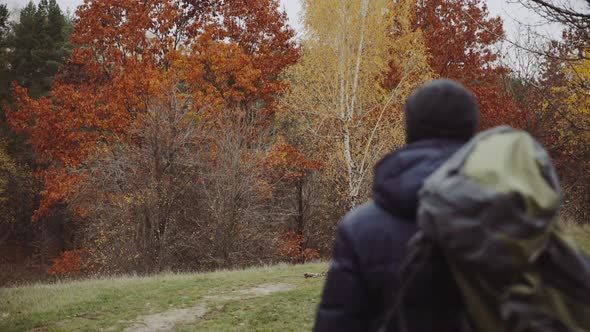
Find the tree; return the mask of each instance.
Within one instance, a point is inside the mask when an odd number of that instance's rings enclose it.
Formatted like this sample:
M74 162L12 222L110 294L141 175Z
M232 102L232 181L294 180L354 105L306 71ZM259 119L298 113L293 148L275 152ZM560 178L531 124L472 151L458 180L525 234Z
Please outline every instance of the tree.
M294 146L285 142L283 137L279 137L264 160L265 170L269 176L271 185L275 192L276 201L275 206L286 202L287 207L283 209L289 218L286 229L282 235L284 241L279 246L280 255L290 258L294 263L303 263L307 260L320 257L317 249L311 247L312 237L311 228L313 197L313 193L309 185L310 179L315 171L319 171L323 167L321 163L311 161Z
M7 112L12 128L27 135L44 168L39 171L44 187L41 203L34 216L35 220L54 210L56 206L65 205L75 218L88 221L87 226L78 226L76 245L88 247L88 255L102 270L110 272L136 270L150 272L173 267L221 267L252 259L272 249L265 240L273 238L261 231L263 215L260 211L266 199L258 170L263 153L272 142L270 127L276 111L276 98L287 90L287 83L280 74L298 59L299 51L292 40L294 32L285 25L286 17L278 11L278 3L272 0L213 0L209 1L177 0L136 2L129 0L87 1L77 12L79 16L71 39L74 49L48 95L38 99L31 98L26 88L18 85L12 87L16 106ZM234 132L239 145L227 145L223 135ZM236 203L233 189L245 189ZM170 259L188 255L195 260ZM215 239L214 245L203 247ZM235 126L244 130L232 131Z
M289 73L293 88L285 102L297 117L301 134L306 136L309 144L304 150L314 159L325 161L326 166L324 173L329 177L348 208L355 206L367 196L372 166L385 152L402 144L404 140L402 114L398 109L413 88L432 77L420 32L411 31L413 1L376 1L358 0L345 2L334 0L326 1L308 0L303 2L304 11L303 20L306 31L306 38L303 43L303 58ZM385 75L390 64L399 70L399 79L395 85L384 86Z
M497 60L502 56L494 49L494 45L501 41L504 36L502 21L499 17L490 17L486 5L480 0L418 0L416 8L416 16L413 27L422 31L430 55L428 59L430 65L437 76L451 78L461 82L474 91L478 99L482 113L482 127L490 127L503 124L509 124L519 128L524 125L525 114L516 109L506 88L505 81L509 73L509 69L498 64Z
M527 113L526 130L533 134L549 151L558 171L564 192L564 205L560 212L563 219L582 220L587 218L590 199L590 184L583 180L581 174L589 173L590 117L588 112L587 87L589 83L587 52L588 48L584 46L583 37L572 31L566 31L561 41L552 41L543 50L538 50L538 35L530 34L525 43L518 41L521 46L519 57L524 58L515 68L511 85L511 90L518 107ZM547 54L541 58L538 54ZM526 60L532 58L531 62Z
M14 102L9 93L12 81L27 88L30 98L37 98L48 93L51 88L57 72L70 53L70 45L68 41L71 30L71 22L60 9L55 0L41 0L37 6L31 1L19 12L17 20L0 26L0 58L4 58L0 70L0 106L4 111L4 106ZM0 121L0 130L8 142L7 151L17 163L32 169L36 168L34 153L22 136L16 134L9 128L3 111ZM0 7L0 17L2 11Z
M520 3L540 15L548 22L561 24L565 26L567 30L575 32L583 37L587 41L590 37L589 33L590 29L590 2L586 1L582 1L580 5L575 5L569 2L561 2L549 0L520 0ZM578 54L578 56L586 57L588 55Z
M590 173L590 100L588 96L587 89L590 83L590 61L587 54L588 46L580 48L581 40L567 42L568 38L573 38L573 34L566 34L564 39L566 43L554 43L541 68L542 75L529 92L536 100L531 106L535 108L533 132L547 148L555 162L564 187L566 205L561 214L576 220L586 220L588 215L588 202L590 202L590 184L580 175Z
M540 77L532 80L530 89L526 90L526 97L529 101L531 130L548 149L554 159L564 187L565 199L562 215L575 220L586 220L589 212L588 208L590 200L590 185L581 175L589 172L590 120L587 102L589 81L588 68L590 37L589 33L590 21L590 5L589 1L567 2L548 0L521 0L520 3L542 17L545 24L553 24L564 28L561 39L545 43L543 47L528 47L527 51L537 56L541 55Z
M0 5L0 108L11 104L12 100L9 95L10 82L17 81L30 87L31 96L36 97L48 93L58 68L68 54L68 38L70 22L64 15L55 1L45 1L36 6L30 2L20 14L15 15L16 21L9 20L9 14L5 5ZM2 178L3 186L0 223L0 232L9 239L8 246L21 249L30 254L27 260L42 264L44 259L59 252L65 236L60 230L65 216L57 214L47 219L45 225L34 225L29 222L38 201L40 187L33 174L36 167L35 158L31 148L27 145L23 136L15 134L8 126L4 112L0 116L0 138L3 156L2 161L3 169ZM24 264L20 260L15 264Z
M198 180L201 175L201 149L196 139L198 130L195 118L190 116L190 101L178 88L176 84L172 84L158 96L146 101L147 111L138 116L129 132L134 136L133 141L120 140L104 146L85 161L85 176L73 185L77 193L68 200L69 208L86 222L76 243L87 249L87 268L92 272L102 272L119 273L132 270L148 273L179 265L178 246L183 243L181 234L189 230L190 220L200 215L199 186Z
M252 112L248 110L228 110L222 120L222 125L212 129L208 135L215 150L214 157L209 156L206 160L207 167L202 173L200 184L203 210L199 223L206 226L198 228L194 237L198 239L200 251L209 255L204 255L199 259L208 268L217 268L229 266L243 266L268 261L276 257L276 248L281 229L281 219L275 218L272 202L273 188L264 173L264 163L268 147L264 137L259 135L256 128L250 125L248 118ZM253 141L251 137L260 137Z
M19 85L26 87L32 97L38 97L47 93L51 88L54 78L62 64L69 54L70 48L68 41L70 23L59 7L55 0L41 0L37 6L31 1L20 12L18 21L14 25L7 46L9 50L8 62L10 62L9 79L17 81Z
M27 237L32 238L33 230L29 222L25 222L30 219L31 212L34 207L34 193L37 188L35 183L29 170L16 162L12 156L7 153L7 145L6 139L0 138L0 235L0 248L16 248L21 246L25 248L31 244L24 241ZM13 271L8 267L13 257L7 257L7 271ZM0 280L6 275L0 274Z
M0 63L1 65L0 70L6 70L6 40L9 29L8 23L9 13L6 4L0 4Z
M6 47L7 49L7 40L9 29L9 21L8 23L9 13L6 4L0 4L0 92L0 101L6 98L5 92L3 91L8 91L8 82L7 71L9 70L7 54Z
M14 86L15 110L8 113L13 129L30 135L29 141L39 156L39 161L48 163L49 167L41 172L45 187L45 193L36 217L48 212L56 203L66 200L79 176L75 170L83 166L85 160L96 151L97 144L110 144L121 139L130 141L133 137L129 131L137 117L147 111L145 102L162 91L162 82L178 81L191 98L192 115L213 123L220 111L242 105L251 113L247 119L262 129L269 124L275 109L275 96L285 91L286 83L279 77L282 71L297 60L299 53L291 39L295 33L284 24L286 17L278 12L278 3L270 0L214 0L208 1L178 0L138 3L128 0L119 0L111 2L89 1L78 8L79 17L71 40L75 47L71 59L66 64L49 96L36 100L28 98L26 88Z

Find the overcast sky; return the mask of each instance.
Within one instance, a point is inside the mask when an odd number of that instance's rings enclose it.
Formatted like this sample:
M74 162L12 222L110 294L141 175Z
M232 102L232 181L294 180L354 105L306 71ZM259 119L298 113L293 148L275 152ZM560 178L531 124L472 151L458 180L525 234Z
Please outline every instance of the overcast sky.
M484 0L493 16L500 15L504 20L504 24L507 31L508 38L513 39L518 37L518 21L533 24L538 22L539 18L529 10L523 7L514 0ZM302 29L298 19L298 14L301 8L300 0L280 0L282 7L286 9L289 16L291 26L298 30ZM75 12L75 8L83 2L83 0L56 0L63 9L69 8L72 13ZM10 8L24 7L29 0L0 0L0 3L8 3ZM537 31L543 34L548 35L558 36L559 34L555 26L537 28ZM564 0L567 1L582 1L580 0ZM38 0L33 1L38 3Z

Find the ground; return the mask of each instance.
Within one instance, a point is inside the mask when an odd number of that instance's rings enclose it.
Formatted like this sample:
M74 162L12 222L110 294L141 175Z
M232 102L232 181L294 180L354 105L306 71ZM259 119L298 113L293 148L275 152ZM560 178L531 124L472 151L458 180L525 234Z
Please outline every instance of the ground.
M197 274L171 274L149 277L127 277L41 284L11 288L0 288L0 331L118 331L135 332L144 331L245 330L268 331L303 331L311 329L324 278L303 278L306 273L319 274L327 270L327 263L317 263L295 266L281 265L236 271L225 271ZM582 227L566 223L563 228L590 254L590 226Z
M311 329L316 308L319 300L323 278L304 278L304 273L322 273L328 268L326 263L293 266L282 265L244 270L185 275L164 275L147 278L139 277L129 277L35 285L25 287L0 289L0 331L92 331L96 330L115 331L161 331L226 330L230 329L287 331Z

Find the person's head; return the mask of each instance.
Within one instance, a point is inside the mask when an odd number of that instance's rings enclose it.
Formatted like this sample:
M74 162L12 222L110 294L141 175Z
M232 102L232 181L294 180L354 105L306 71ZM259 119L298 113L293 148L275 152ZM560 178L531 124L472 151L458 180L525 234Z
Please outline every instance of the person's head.
M476 99L472 92L459 83L449 79L437 79L416 90L408 99L405 106L406 126L406 143L410 143L427 139L450 139L464 141L471 139L477 130L479 123L479 110Z

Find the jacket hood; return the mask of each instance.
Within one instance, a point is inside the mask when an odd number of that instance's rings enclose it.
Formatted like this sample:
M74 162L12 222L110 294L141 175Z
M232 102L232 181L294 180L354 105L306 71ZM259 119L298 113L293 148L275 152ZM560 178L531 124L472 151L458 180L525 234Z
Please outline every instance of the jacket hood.
M459 149L465 142L443 139L434 139L419 141L408 145L384 157L375 167L375 176L373 184L373 199L377 205L394 215L408 220L415 221L418 204L418 193L422 186L425 179L430 175Z

